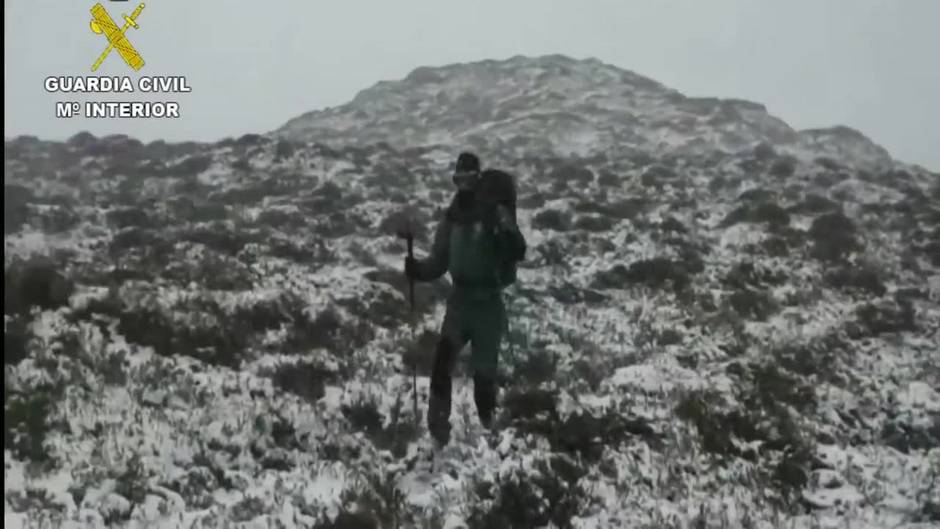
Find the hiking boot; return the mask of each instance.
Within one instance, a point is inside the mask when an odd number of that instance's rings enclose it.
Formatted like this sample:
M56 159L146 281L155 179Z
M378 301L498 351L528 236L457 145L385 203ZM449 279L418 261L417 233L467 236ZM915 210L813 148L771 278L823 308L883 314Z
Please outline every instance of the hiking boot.
M488 431L492 431L494 422L493 417L492 411L488 413L480 413L479 416L480 422L484 429Z
M492 427L493 416L496 405L496 394L497 388L493 378L479 375L474 375L474 399L476 406L478 416L482 425L488 430Z
M448 445L450 438L450 423L437 424L431 423L429 426L429 432L434 440L442 447Z
M432 404L429 408L427 417L428 431L441 447L449 443L451 426L448 418L440 407L435 405L434 399L432 399Z

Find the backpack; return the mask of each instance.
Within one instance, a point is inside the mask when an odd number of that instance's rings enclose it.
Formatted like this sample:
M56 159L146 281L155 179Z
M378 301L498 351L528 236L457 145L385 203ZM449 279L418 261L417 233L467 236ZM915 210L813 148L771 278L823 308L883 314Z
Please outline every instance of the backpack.
M510 210L514 221L516 220L516 201L517 197L515 183L515 178L510 174L501 170L492 168L484 170L481 174L481 178L480 187L483 200L497 204L502 204Z
M515 178L510 174L502 170L489 168L481 172L480 191L481 199L493 205L491 210L495 216L495 205L502 205L508 209L514 222L517 222L516 211L516 193ZM501 286L505 287L515 283L517 276L517 261L508 259L499 264L498 277Z

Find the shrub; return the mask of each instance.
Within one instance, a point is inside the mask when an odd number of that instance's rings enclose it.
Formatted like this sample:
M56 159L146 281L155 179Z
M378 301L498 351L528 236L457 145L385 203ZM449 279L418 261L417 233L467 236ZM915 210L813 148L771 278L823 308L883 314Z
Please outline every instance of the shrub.
M64 388L61 386L42 385L32 388L25 394L14 393L5 398L4 415L4 447L11 450L17 459L40 464L52 463L52 457L45 445L46 436L52 429L49 417Z
M408 300L403 297L397 297L388 289L378 289L372 288L357 296L339 301L340 305L347 309L349 313L364 321L377 326L391 329L396 328L400 325L409 321L410 312Z
M832 261L842 260L853 252L859 250L862 246L857 238L857 229L854 223L841 212L823 214L814 220L809 231L809 235L814 244L812 252L813 256L821 260Z
M214 203L226 206L244 207L245 206L254 205L263 200L264 194L260 192L257 186L230 189L220 192L211 194L209 199ZM238 169L247 170L247 168L241 168L234 164Z
M847 332L851 338L856 339L867 337L872 337L887 333L913 332L917 330L916 315L912 303L902 300L899 302L892 302L870 303L860 306L856 311L856 320L848 325Z
M741 193L738 197L738 201L743 202L763 203L771 201L776 198L776 193L765 188L758 187L747 190Z
M518 428L522 432L550 436L560 421L557 403L558 394L556 390L524 388L515 387L506 392L503 401L504 413L509 424Z
M535 192L519 197L517 203L517 207L520 209L534 209L541 208L546 202L546 198L541 192Z
M916 248L916 252L921 254L928 258L931 264L936 267L940 267L940 240L936 241L933 241Z
M319 236L332 239L344 237L357 233L360 229L369 227L368 221L356 213L345 211L337 211L329 214L326 218L318 218L312 227L311 231Z
M342 188L334 182L329 180L324 182L310 193L311 197L325 201L335 203L341 201L345 194Z
M781 272L776 272L765 268L750 261L746 261L736 264L723 279L724 284L730 287L738 289L743 289L749 287L758 287L766 285L778 285L783 284L786 280L786 275Z
M785 238L773 236L765 239L761 242L761 247L770 257L783 257L789 255L790 247Z
M280 209L266 209L259 214L256 220L256 225L265 226L277 229L281 229L286 227L297 228L303 227L306 221L304 217L298 213L287 211Z
M240 291L251 289L257 276L255 272L248 266L237 260L212 253L208 253L191 262L182 261L171 263L162 270L161 277L173 280L182 285L197 284L209 290Z
M403 348L402 353L402 363L407 369L408 373L412 373L412 369L416 369L419 376L430 376L432 371L434 352L440 339L439 333L435 331L425 330L412 342L409 342L407 347Z
M149 488L147 471L139 454L134 454L125 464L125 469L115 478L115 492L130 501L132 505L144 504Z
M596 215L582 215L577 218L574 224L575 229L591 232L601 232L608 231L614 227L614 220L609 217Z
M480 482L476 488L477 501L472 502L467 522L468 529L533 529L550 525L562 529L571 529L574 518L580 514L590 497L583 487L574 482L564 479L556 470L560 465L556 462L553 469L552 460L540 460L532 471L526 472L518 470L506 476L498 476L494 483Z
M206 225L180 231L177 235L177 240L201 244L214 251L229 256L236 256L246 244L265 241L264 233L259 232L235 231L223 222L216 222Z
M79 149L84 150L98 143L98 138L89 132L87 131L81 131L70 137L66 142L68 145Z
M691 283L690 272L685 264L665 258L655 258L631 263L629 267L617 265L605 271L598 272L592 282L593 288L604 289L622 289L629 285L642 284L656 288L671 284L673 289L678 292L683 290Z
M419 315L433 311L438 304L446 299L450 291L450 286L446 280L440 279L430 282L414 283L415 312ZM370 281L389 285L401 295L394 302L395 306L402 310L410 310L409 304L409 282L402 271L389 268L382 268L364 273L364 278Z
M378 227L380 234L397 236L401 232L411 231L416 241L428 241L429 231L428 226L431 220L426 216L415 212L399 210L391 213L382 219Z
M882 296L888 291L878 271L873 268L868 267L858 268L860 267L841 266L832 271L827 272L825 276L825 281L830 287L841 289L871 294L878 297Z
M322 241L318 240L314 249L296 241L284 238L276 237L272 237L267 240L268 254L273 257L292 261L302 264L321 263L329 260L333 257L329 250Z
M576 454L589 461L598 462L605 448L617 449L632 436L639 436L655 447L659 447L659 436L646 420L639 418L628 418L612 410L608 410L599 416L583 411L573 413L556 426L549 439L554 450Z
M4 225L6 234L14 233L20 230L23 224L27 222L29 215L29 210L28 203L34 200L34 196L31 190L23 186L17 185L4 185Z
M753 151L753 155L755 159L762 161L767 161L773 159L777 157L777 153L773 146L766 142L760 142L754 147Z
M35 210L33 206L29 206L30 212L28 220L31 226L45 233L53 234L57 234L69 231L77 226L81 220L79 216L69 205L47 205L41 210Z
M338 513L336 517L330 520L327 516L322 515L319 521L313 527L313 529L380 529L374 518L367 513L363 512L352 512L344 509Z
M298 319L303 317L301 304L289 296L269 303L262 302L252 306L239 308L232 312L224 310L215 303L198 300L176 306L170 312L147 306L130 307L113 295L105 299L93 301L88 306L72 315L73 319L90 319L95 313L118 320L117 330L130 343L153 347L155 352L160 356L188 355L213 364L237 367L250 347L256 343L260 333L286 325L291 329Z
M594 173L588 168L575 164L570 163L557 166L547 177L554 181L572 184L580 187L590 184L594 179Z
M342 412L354 430L363 432L377 448L390 451L395 458L405 457L409 443L416 439L419 431L413 421L405 421L406 402L405 393L401 392L397 396L396 401L392 408L388 427L384 426L385 418L378 408L378 402L373 399L364 398L352 404L342 406Z
M807 484L812 457L809 441L796 422L790 409L799 414L815 412L816 406L815 389L795 376L770 364L755 364L746 368L738 366L735 393L735 405L727 405L716 393L694 392L684 395L674 410L678 417L692 424L697 430L704 450L718 457L726 463L733 457L741 457L759 464L759 477L772 486L777 495L770 499L779 506L791 506L798 500L799 494ZM749 447L742 449L740 441L748 443L760 442L757 451Z
M786 226L790 224L790 217L786 210L774 203L768 202L762 202L757 204L746 204L739 207L729 213L721 223L721 227L729 227L739 223L761 223L769 225L773 227Z
M837 212L841 210L841 206L836 202L822 195L814 193L809 193L804 196L801 202L789 209L791 212L803 214L813 214Z
M627 220L632 219L643 213L651 203L648 199L640 198L631 198L618 200L612 202L602 203L598 201L589 201L585 200L574 205L574 211L581 213L595 213L599 215L609 217L616 220Z
M278 161L289 158L294 155L297 149L297 145L290 141L285 139L279 139L276 144L275 149L275 160Z
M347 353L367 343L375 336L375 330L368 324L363 322L345 321L334 307L329 307L322 311L312 320L304 313L297 311L293 314L292 325L289 331L286 345L297 350L306 350L318 348L323 348L338 353Z
M410 519L407 510L406 496L402 490L398 488L395 477L392 473L377 471L369 471L357 486L344 490L341 494L341 510L334 519L330 520L323 514L313 529L377 529L407 527L416 527L417 520Z
M791 156L785 156L775 159L772 163L768 171L770 175L780 178L786 178L790 177L795 173L797 166L797 160Z
M759 289L744 288L734 291L728 298L729 303L734 310L743 317L758 321L764 321L779 310L778 304L770 293Z
M74 290L74 283L59 271L55 263L45 258L33 258L26 260L17 258L5 269L4 280L4 314L26 314L34 306L46 310L54 309L68 305L70 296Z
M840 372L840 360L839 355L845 355L848 348L847 344L837 335L828 335L821 339L818 339L806 344L789 344L776 348L772 353L773 358L782 369L802 376L813 377L817 380L844 386L848 382Z
M893 418L885 422L880 433L880 437L885 444L905 454L909 454L913 451L929 451L940 447L940 419L935 416L935 420L926 424L916 424L908 418L902 417Z
M191 155L172 165L166 167L165 172L167 176L182 178L193 177L205 171L211 167L213 160L210 155Z
M666 183L675 181L678 175L674 170L662 165L651 165L645 169L640 178L642 185L649 187L660 187Z
M148 212L138 207L124 207L109 211L106 215L107 221L119 229L134 227L141 228L156 228L159 224Z
M697 430L704 450L709 453L721 456L739 455L738 449L732 439L733 435L745 433L738 426L738 431L727 426L735 426L739 418L734 414L721 412L716 408L721 404L716 395L708 393L691 393L684 396L675 407L675 413L681 419L692 424Z
M565 282L560 285L550 285L548 288L548 293L552 298L561 303L567 305L579 303L595 304L603 302L607 300L607 296L595 290L589 289L582 289L569 282Z
M621 181L621 177L614 173L609 171L601 171L597 179L598 184L603 187L617 187Z
M208 314L211 322L190 326L175 322L153 309L138 309L121 313L118 330L130 342L153 347L156 353L163 356L188 355L215 364L238 368L246 343L246 335L244 331L225 328L222 324L226 319L225 315L214 310Z
M555 379L558 366L558 359L556 355L544 350L531 351L524 355L521 361L517 361L513 368L513 379L517 381L525 381L527 384L536 386L544 382L548 382Z
M828 157L817 157L814 161L816 164L825 169L831 171L838 171L844 167L840 163L833 159Z
M127 253L131 250L139 250L151 254L150 256L165 255L173 250L173 243L168 240L163 235L159 234L152 230L140 228L129 228L120 231L113 236L108 247L108 251L111 257L116 258Z
M226 477L224 469L217 465L214 458L207 457L203 447L203 452L197 452L193 458L194 466L186 470L168 482L162 483L165 487L181 496L186 503L187 507L195 509L209 509L215 502L212 494L218 489L232 489L234 484Z
M15 365L28 356L28 347L31 336L28 326L28 320L24 317L17 317L8 322L5 322L4 339L4 348L3 352L4 360L4 365Z
M665 233L685 234L688 233L688 228L679 220L673 217L669 216L659 223L658 228Z
M562 232L569 231L572 227L572 221L570 212L555 209L546 209L540 211L533 216L531 224L534 229L547 230Z
M314 403L325 395L325 384L336 379L337 373L329 369L307 362L298 361L294 362L281 363L271 372L266 375L270 376L275 387L285 392L293 394L310 403Z

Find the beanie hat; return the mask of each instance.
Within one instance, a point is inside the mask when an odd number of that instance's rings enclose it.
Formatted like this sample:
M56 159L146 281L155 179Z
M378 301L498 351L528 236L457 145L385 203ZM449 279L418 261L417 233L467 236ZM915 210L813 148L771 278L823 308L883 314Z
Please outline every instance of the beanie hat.
M458 157L456 165L456 171L459 172L480 171L480 163L479 159L475 154L468 152L461 152Z

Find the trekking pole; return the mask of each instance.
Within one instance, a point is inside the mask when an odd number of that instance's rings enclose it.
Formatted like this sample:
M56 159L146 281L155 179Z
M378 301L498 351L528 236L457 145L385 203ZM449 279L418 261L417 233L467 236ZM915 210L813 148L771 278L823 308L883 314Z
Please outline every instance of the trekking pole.
M504 331L509 353L506 359L505 364L509 367L515 367L515 353L513 341L514 337L512 333L510 310L511 312L512 295L508 292L512 287L510 284L505 298L501 291L499 296L503 299L505 319L506 318ZM503 285L502 275L497 267L496 272L497 284Z
M507 342L509 354L505 360L506 367L515 367L515 356L511 324L510 311L510 305L512 301L511 295L508 294L504 297L501 291L500 295L503 299L505 319L505 342ZM502 284L502 277L498 269L496 272L498 284Z
M411 342L413 348L415 345L415 311L414 288L414 279L409 276L409 292L410 314ZM413 396L413 408L415 427L417 428L419 424L418 411L417 376L417 360L412 354ZM409 217L405 235L407 246L407 254L410 259L413 259L413 241L414 237L410 219Z

